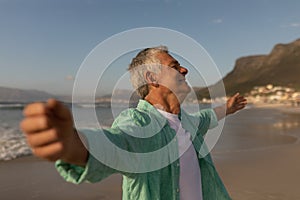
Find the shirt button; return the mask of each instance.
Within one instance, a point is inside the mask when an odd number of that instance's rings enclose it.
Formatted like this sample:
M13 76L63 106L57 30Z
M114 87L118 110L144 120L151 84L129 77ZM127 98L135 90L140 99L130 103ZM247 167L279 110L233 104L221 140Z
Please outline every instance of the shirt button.
M176 190L177 194L179 192L179 188L177 188Z
M179 161L177 164L177 167L181 166L180 165Z

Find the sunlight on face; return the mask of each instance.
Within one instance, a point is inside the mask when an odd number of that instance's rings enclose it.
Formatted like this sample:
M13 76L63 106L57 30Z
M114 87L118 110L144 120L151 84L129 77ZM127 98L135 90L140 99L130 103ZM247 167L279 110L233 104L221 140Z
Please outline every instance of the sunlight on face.
M166 53L161 53L157 55L157 58L161 60L162 68L161 72L158 76L158 84L159 84L176 95L178 99L183 100L186 96L191 90L190 86L187 84L186 79L185 77L188 72L188 70L180 65L180 63L170 55Z

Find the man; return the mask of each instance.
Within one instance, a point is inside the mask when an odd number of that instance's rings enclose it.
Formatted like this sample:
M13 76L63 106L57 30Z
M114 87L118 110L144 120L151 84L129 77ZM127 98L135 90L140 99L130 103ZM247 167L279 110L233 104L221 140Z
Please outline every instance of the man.
M194 115L189 115L181 109L180 105L191 90L184 78L189 71L178 63L168 52L165 46L143 49L132 61L129 67L131 75L131 81L141 98L137 108L124 110L117 118L110 129L104 130L83 130L76 132L70 111L58 101L52 99L45 103L35 103L27 106L24 111L25 119L21 122L21 127L27 137L28 142L36 156L52 161L56 161L57 170L66 180L75 183L79 183L84 181L97 182L114 173L123 173L123 199L151 200L155 199L166 200L172 199L191 200L224 200L230 198L221 180L216 171L211 158L209 154L203 157L199 152L203 144L203 137L209 128L216 126L218 120L245 107L246 99L238 94L228 99L227 104L216 108L202 110ZM119 148L129 152L138 153L154 152L168 145L172 146L171 151L158 157L154 162L143 163L137 158L132 158L137 162L130 162L121 155L117 150ZM109 152L99 139L100 135L104 135L115 145ZM162 162L166 159L170 159L169 163L156 169L146 168L152 164ZM113 155L114 164L102 162ZM89 146L89 152L84 146ZM145 137L134 137L134 135L141 136ZM125 168L131 166L132 169ZM144 167L142 171L138 170Z

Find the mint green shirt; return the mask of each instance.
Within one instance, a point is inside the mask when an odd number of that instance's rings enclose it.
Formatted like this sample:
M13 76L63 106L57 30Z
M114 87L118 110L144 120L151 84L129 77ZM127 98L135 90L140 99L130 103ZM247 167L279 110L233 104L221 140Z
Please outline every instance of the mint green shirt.
M180 195L179 182L180 168L178 154L178 146L176 142L176 133L169 125L167 120L150 104L147 101L141 100L136 108L128 109L122 112L117 118L110 129L105 130L89 129L79 131L86 137L90 152L87 164L85 168L60 161L56 161L56 167L61 176L67 181L77 184L85 181L90 182L97 182L102 180L112 174L120 172L123 176L123 182L122 187L123 191L122 200L180 200ZM211 126L216 126L217 122L215 114L212 109L204 109L199 112L192 115L188 114L182 110L180 116L182 127L191 133L193 145L196 151L200 168L203 197L204 200L227 200L231 199L228 194L215 168L210 153L203 157L199 152L203 144L203 137ZM124 159L123 153L118 153L120 149L134 153L145 153L159 150L167 145L171 146L172 151L162 158L168 157L170 164L158 169L147 172L138 172L139 166L144 164L145 166L153 164L150 159L147 163L132 162L128 159ZM105 135L114 145L113 149L107 151L108 147L99 143L99 136ZM135 137L136 130L143 130L142 137ZM107 164L106 158L112 157L115 162ZM154 159L153 162L160 163L160 158ZM153 130L160 130L153 135ZM122 167L112 167L117 165ZM144 126L149 128L142 129ZM126 167L130 166L132 170Z

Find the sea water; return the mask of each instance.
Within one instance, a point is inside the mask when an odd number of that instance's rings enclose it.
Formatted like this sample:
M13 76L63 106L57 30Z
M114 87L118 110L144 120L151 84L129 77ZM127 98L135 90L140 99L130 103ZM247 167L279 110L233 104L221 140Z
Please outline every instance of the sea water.
M285 114L277 110L267 109L258 109L252 108L250 109L246 109L238 113L227 118L223 127L221 135L213 151L217 155L224 152L252 150L278 145L286 144L296 142L300 134L300 115L294 114L293 115ZM0 103L0 160L11 160L22 156L31 155L32 153L26 142L26 140L19 128L19 124L23 117L22 115L22 111L25 104L19 103ZM113 110L109 104L98 104L94 105L90 104L75 104L73 110L80 115L80 120L76 121L78 128L86 127L101 128L106 128L110 126L115 118L120 112L128 107L128 105L124 104L113 105ZM195 105L188 105L184 108L190 112L199 110L199 106ZM91 119L91 114L95 111L97 118L97 122ZM207 106L201 104L200 109L207 107ZM71 108L71 104L67 106Z
M0 104L0 160L10 160L21 156L30 155L31 151L29 147L27 146L25 138L21 132L19 128L19 122L21 121L22 117L22 112L23 104L15 104L4 103Z
M20 129L20 123L23 118L23 108L27 105L23 103L7 103L3 102L5 103L0 103L0 161L7 160L11 160L20 157L30 155L32 154L31 150L27 144L25 136L22 133ZM80 128L88 127L91 128L106 128L110 127L116 115L117 115L128 106L124 104L121 104L113 109L113 113L111 110L110 105L106 104L98 104L94 105L90 104L77 104L73 106L75 113L80 113L80 119L76 121L76 125ZM91 120L91 114L95 109L98 121ZM71 109L72 109L71 103L66 105Z

